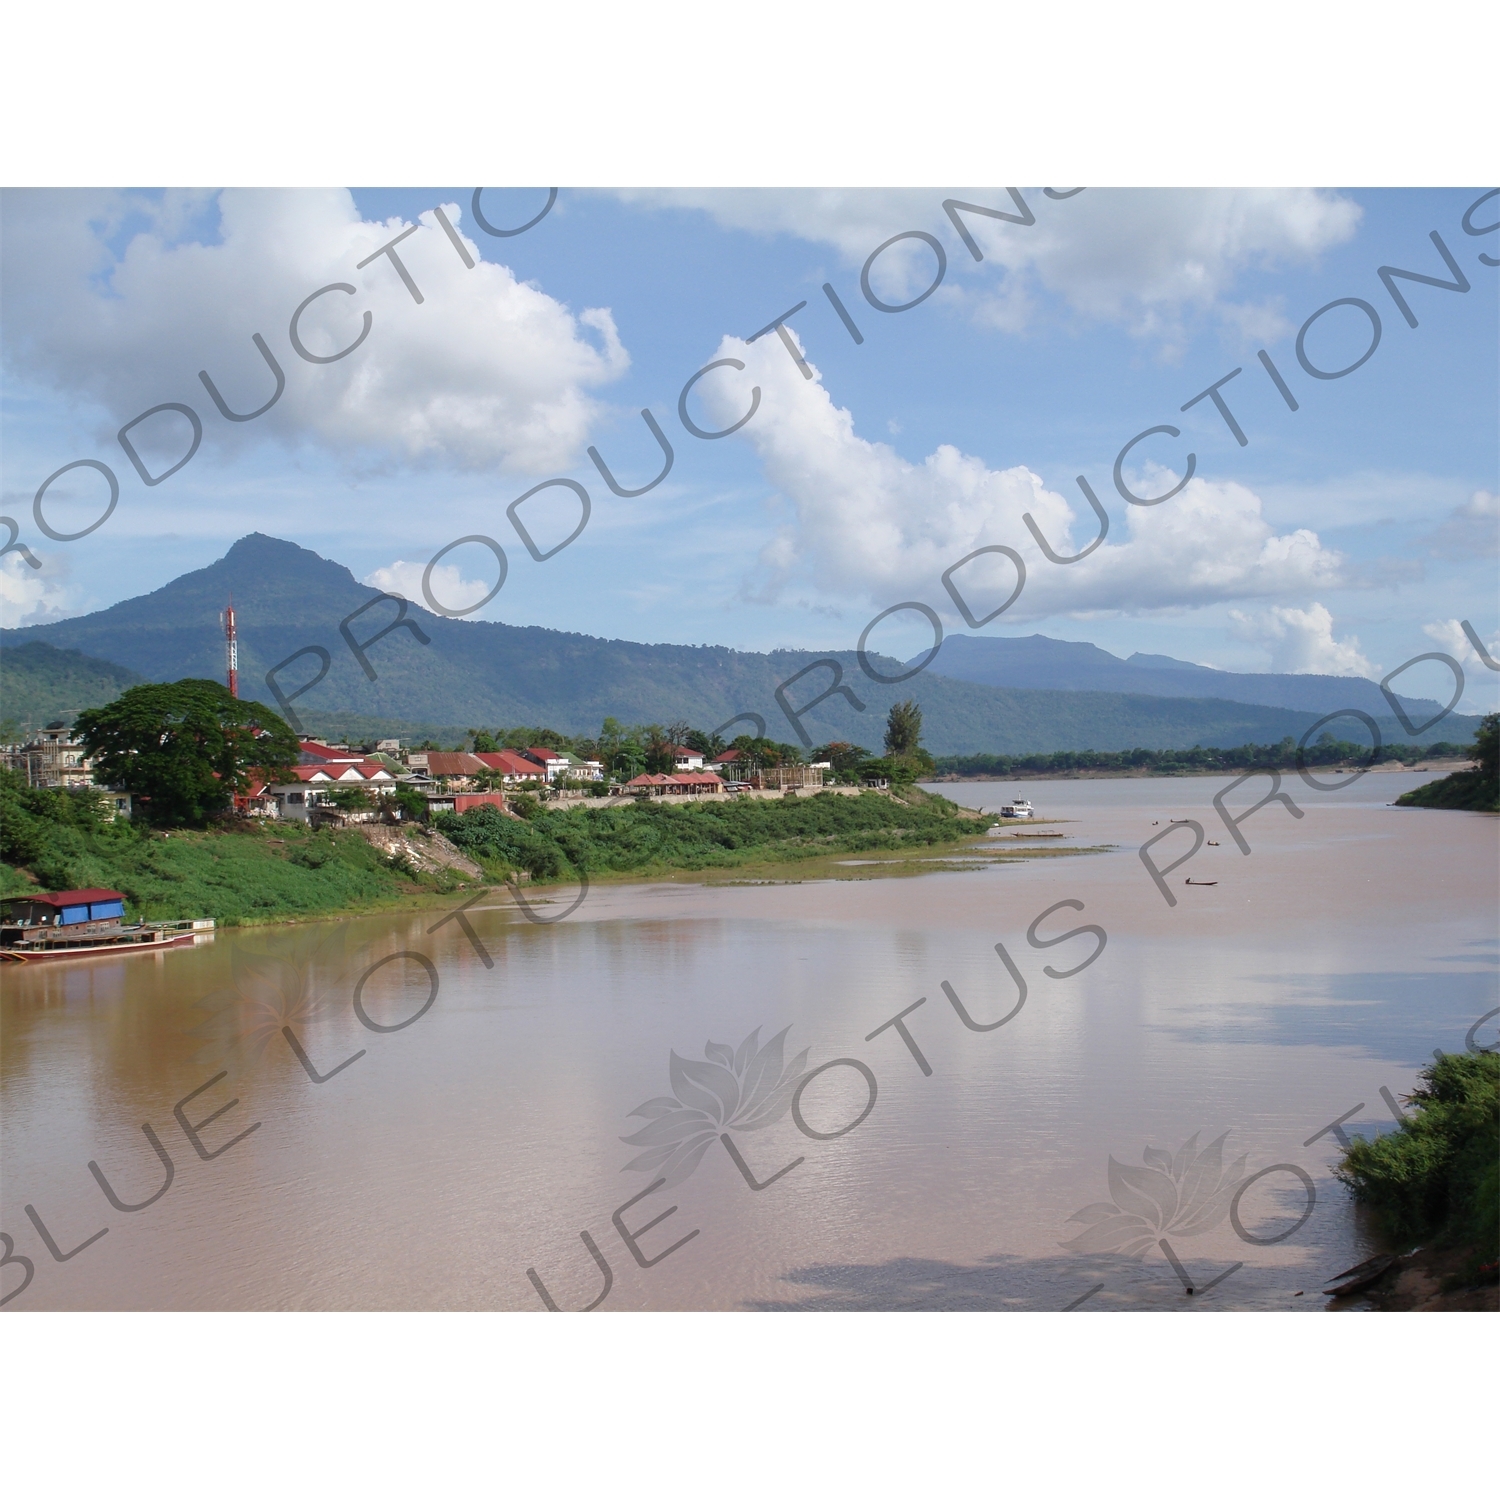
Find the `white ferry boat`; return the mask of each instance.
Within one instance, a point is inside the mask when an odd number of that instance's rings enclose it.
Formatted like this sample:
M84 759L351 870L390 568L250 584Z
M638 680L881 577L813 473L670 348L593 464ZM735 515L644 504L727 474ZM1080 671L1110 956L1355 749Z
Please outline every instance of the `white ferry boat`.
M1001 818L1020 819L1029 819L1034 817L1034 809L1029 800L1022 799L1003 805L1000 809Z

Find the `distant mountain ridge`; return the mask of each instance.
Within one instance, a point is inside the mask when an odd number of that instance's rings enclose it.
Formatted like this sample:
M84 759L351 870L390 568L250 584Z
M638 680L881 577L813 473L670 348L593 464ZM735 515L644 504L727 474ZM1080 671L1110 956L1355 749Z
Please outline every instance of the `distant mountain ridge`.
M358 582L347 568L292 543L256 533L238 540L224 557L146 594L83 617L0 633L0 650L31 641L90 653L153 680L224 676L224 646L218 617L232 592L239 621L241 695L276 705L264 678L272 667L296 714L325 725L337 719L446 725L548 725L569 733L595 733L606 715L637 723L679 719L713 730L739 715L760 715L771 738L792 741L799 736L776 699L779 685L794 712L833 686L833 672L826 665L789 684L798 671L832 657L843 673L837 690L800 718L810 743L843 738L879 751L889 705L914 695L924 707L926 745L934 754L1025 753L1070 749L1185 748L1195 744L1228 746L1300 736L1318 716L1310 712L1179 695L998 687L928 671L898 684L875 684L860 670L855 652L761 652L599 639L540 627L444 618L409 603L403 625L391 600L380 601L346 625L376 675L371 680L341 634L339 623L379 598L379 591ZM1478 720L1453 714L1429 738L1466 739ZM876 656L870 664L888 677L900 674L901 663ZM1386 716L1381 729L1388 739L1409 738ZM327 672L306 693L297 692L319 669L326 652ZM753 731L747 718L725 729L726 737Z
M1380 719L1393 712L1377 684L1364 678L1314 674L1236 673L1189 663L1166 656L1137 653L1124 660L1090 643L1057 640L1039 635L1021 638L946 636L940 658L945 676L997 687L1140 693L1163 697L1216 698L1247 704L1298 710L1319 716L1342 709L1358 709ZM1409 716L1419 723L1437 714L1443 705L1431 700L1399 697Z

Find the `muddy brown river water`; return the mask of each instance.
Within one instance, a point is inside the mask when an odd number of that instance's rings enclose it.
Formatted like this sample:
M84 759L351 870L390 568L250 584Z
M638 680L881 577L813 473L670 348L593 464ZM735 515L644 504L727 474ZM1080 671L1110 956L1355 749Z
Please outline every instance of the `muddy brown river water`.
M1386 806L1424 775L1372 774L1337 792L1282 782L1303 818L1273 803L1243 822L1244 855L1211 800L1227 780L1201 778L960 784L941 791L976 806L1029 796L1062 847L1108 845L1107 851L877 880L853 861L835 879L596 886L576 911L547 926L527 919L502 892L468 911L474 937L432 911L280 929L227 930L194 951L0 971L0 1227L15 1245L0 1288L21 1309L509 1309L582 1308L609 1286L601 1308L1320 1309L1322 1280L1376 1248L1330 1171L1343 1132L1385 1129L1431 1051L1494 1044L1500 872L1496 818ZM1205 846L1166 878L1170 907L1136 852L1175 818L1202 823ZM1195 840L1183 827L1152 851L1164 866ZM1229 796L1241 813L1269 787L1263 776ZM576 893L562 891L536 914L560 915ZM779 1061L764 1045L785 1031Z

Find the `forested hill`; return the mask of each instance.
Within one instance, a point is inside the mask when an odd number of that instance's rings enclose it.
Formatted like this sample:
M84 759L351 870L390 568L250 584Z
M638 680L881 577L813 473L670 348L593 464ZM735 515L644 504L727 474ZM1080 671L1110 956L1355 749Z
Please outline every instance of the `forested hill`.
M40 728L54 720L70 721L84 708L102 705L142 679L142 675L108 660L101 660L74 650L61 650L38 640L0 650L0 717L6 738Z
M368 647L372 682L340 634L340 620L378 596L344 567L290 543L255 533L236 542L226 556L155 591L80 618L0 634L0 649L32 640L97 656L154 680L222 676L225 656L218 616L232 593L239 621L241 694L275 704L265 682L265 671L307 646L329 653L327 676L292 705L307 720L326 726L345 715L372 724L550 725L567 733L595 732L606 715L631 723L686 721L709 730L740 714L759 714L773 739L797 737L775 700L776 686L819 658L816 652L746 653L724 648L645 644L500 623L446 619L412 605L407 616L429 638L426 646L400 627ZM846 685L864 709L835 694L803 718L811 743L841 738L879 750L886 712L895 700L915 695L925 711L924 743L935 755L1239 744L1300 736L1317 715L1219 700L1116 693L1001 688L956 680L930 670L895 686L871 682L850 652L835 653ZM395 618L396 606L385 600L349 625L356 642L367 642ZM819 695L832 681L824 667L786 690L794 709ZM278 673L288 695L317 672L318 659L310 653ZM1471 736L1477 721L1453 714L1427 737L1453 740ZM891 658L873 658L874 669L895 676L903 669ZM1390 738L1409 738L1391 722ZM726 737L752 729L741 722Z

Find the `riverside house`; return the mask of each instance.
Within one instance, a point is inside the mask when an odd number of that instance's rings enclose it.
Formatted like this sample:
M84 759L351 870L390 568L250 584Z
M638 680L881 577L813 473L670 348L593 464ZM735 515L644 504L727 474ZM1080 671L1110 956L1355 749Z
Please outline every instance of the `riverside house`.
M349 751L346 747L333 747L312 740L299 743L299 764L293 768L289 779L271 781L264 772L252 771L250 789L234 798L235 810L242 815L286 818L297 821L311 821L317 809L328 806L327 794L338 787L358 787L375 798L393 795L397 781L388 768L380 762ZM379 817L378 804L375 809L344 815L355 821Z
M605 769L602 762L594 760L586 760L569 751L555 751L550 754L566 763L566 768L557 773L560 778L572 781L595 782L605 780Z
M611 788L612 793L622 792L636 796L700 795L721 793L726 785L717 774L701 773L671 774L643 774L632 779L621 788Z
M463 758L480 761L488 771L499 773L505 786L546 783L552 777L546 762L536 759L538 752L503 751L478 753ZM429 762L439 759L457 759L453 756L443 757L429 754ZM540 755L545 756L550 752L542 751Z

